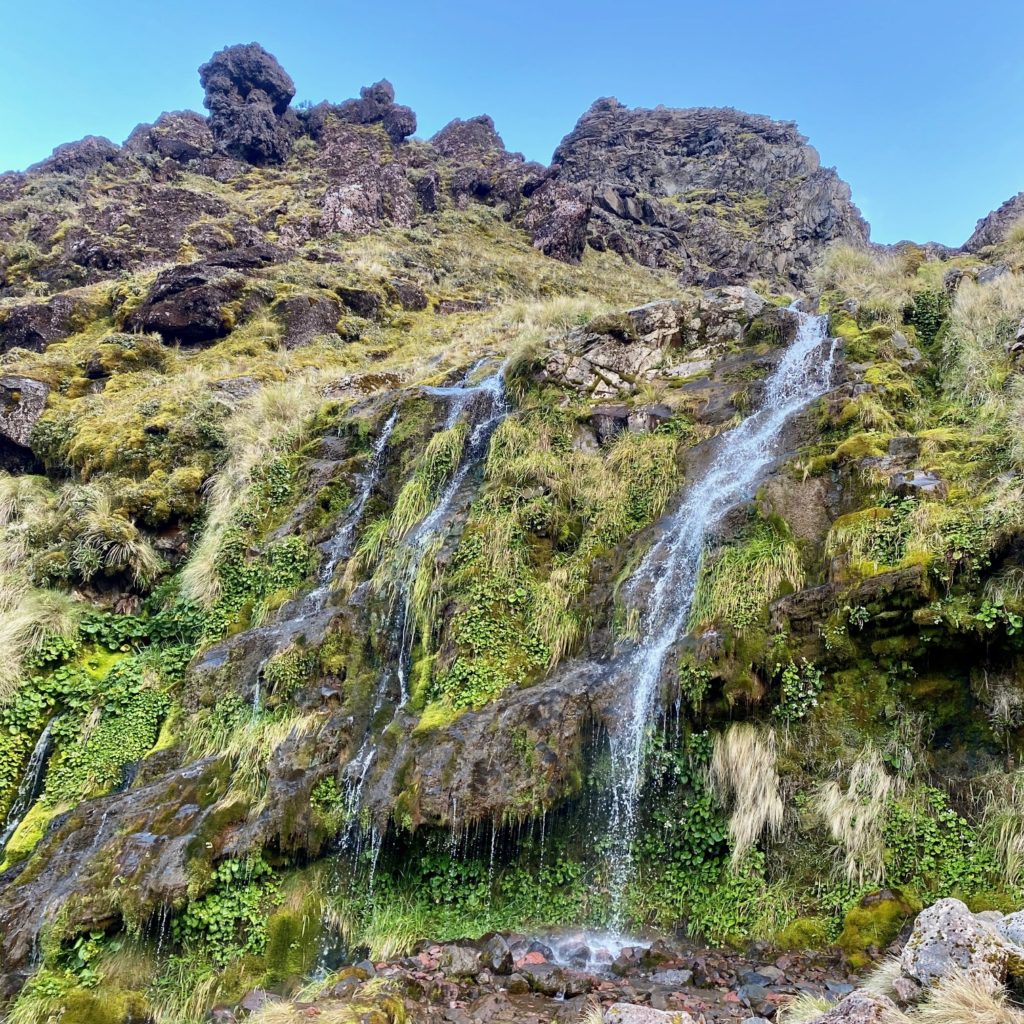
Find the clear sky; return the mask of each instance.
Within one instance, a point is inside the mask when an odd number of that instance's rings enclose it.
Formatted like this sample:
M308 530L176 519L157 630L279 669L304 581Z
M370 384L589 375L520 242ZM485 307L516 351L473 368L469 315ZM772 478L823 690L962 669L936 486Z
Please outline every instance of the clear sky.
M343 100L382 76L394 82L398 101L414 107L424 138L453 118L491 113L508 146L546 164L556 144L595 98L612 94L630 106L730 106L794 121L848 182L878 241L933 240L962 244L978 218L1024 187L1024 1L1016 0L716 0L489 2L258 0L133 0L1 0L0 5L0 168L20 169L46 156L55 145L94 133L121 142L135 125L168 109L203 108L196 69L213 51L231 43L257 41L277 56L297 84L296 101Z

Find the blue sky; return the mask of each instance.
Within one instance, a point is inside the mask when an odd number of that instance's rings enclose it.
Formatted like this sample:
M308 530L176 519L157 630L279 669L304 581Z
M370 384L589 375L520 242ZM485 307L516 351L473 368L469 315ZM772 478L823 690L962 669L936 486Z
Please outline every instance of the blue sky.
M210 0L167 3L102 0L5 0L0 45L0 168L21 168L44 157L55 145L92 133L122 141L138 121L152 121L163 109L203 108L196 67L214 51L229 43L259 41L278 57L297 83L297 100L346 99L363 85L387 76L396 85L397 99L417 110L421 135L427 137L453 117L490 113L509 147L543 162L595 97L612 94L630 106L726 105L796 121L826 162L837 167L882 243L908 238L961 244L978 218L1024 187L1024 5L1018 0L827 0L622 2L550 0L546 3L316 2L312 0Z

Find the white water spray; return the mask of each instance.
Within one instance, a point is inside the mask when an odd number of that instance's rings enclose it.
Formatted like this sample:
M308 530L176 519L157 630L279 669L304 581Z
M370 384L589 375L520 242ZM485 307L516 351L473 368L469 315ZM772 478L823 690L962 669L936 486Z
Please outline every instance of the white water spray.
M9 810L3 830L0 834L0 855L2 855L7 845L42 789L44 774L52 747L52 730L55 719L51 719L43 730L32 752L24 776Z
M691 484L681 505L663 521L660 535L624 588L625 603L639 616L638 640L622 642L615 655L612 669L629 689L610 737L612 779L611 802L611 871L613 928L622 930L625 891L633 873L632 849L636 833L638 796L642 780L645 739L656 708L660 683L668 655L685 634L708 533L732 507L752 497L757 485L778 455L778 447L783 428L793 415L830 390L836 344L827 338L827 318L794 311L799 318L798 334L767 381L761 408L719 440L718 455L704 473Z

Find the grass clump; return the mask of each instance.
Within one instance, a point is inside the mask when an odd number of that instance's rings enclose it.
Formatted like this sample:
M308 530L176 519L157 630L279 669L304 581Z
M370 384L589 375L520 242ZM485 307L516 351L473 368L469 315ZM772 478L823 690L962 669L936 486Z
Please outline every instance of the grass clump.
M761 618L769 602L779 595L785 585L795 590L803 587L804 575L799 549L784 526L759 519L754 527L739 541L726 547L708 559L702 567L695 594L690 619L691 632L716 624L740 630Z

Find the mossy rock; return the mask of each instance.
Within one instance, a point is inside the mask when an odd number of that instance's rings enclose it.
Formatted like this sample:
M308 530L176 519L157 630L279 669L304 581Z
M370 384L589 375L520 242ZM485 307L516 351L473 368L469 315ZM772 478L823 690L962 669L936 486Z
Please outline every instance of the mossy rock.
M64 1008L60 1018L61 1024L130 1024L134 1021L142 1021L151 1019L150 1011L142 994L104 988L95 990L77 989L70 991L64 998Z
M11 837L4 852L4 859L0 867L0 871L5 869L28 858L34 850L45 833L47 827L63 808L44 805L41 801L37 801L25 816Z
M896 938L906 921L918 910L901 891L894 889L884 889L864 896L859 904L848 912L844 919L844 926L837 943L853 967L862 968L870 962L870 950L881 951Z
M789 950L817 950L825 948L828 944L828 923L825 919L816 917L800 917L790 923L776 936L776 944L780 949Z

